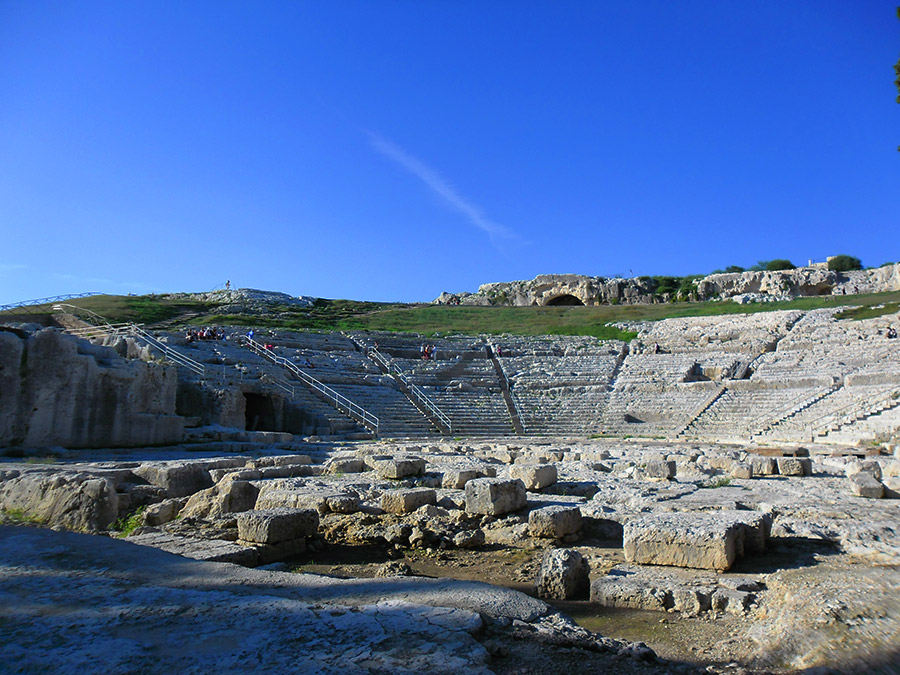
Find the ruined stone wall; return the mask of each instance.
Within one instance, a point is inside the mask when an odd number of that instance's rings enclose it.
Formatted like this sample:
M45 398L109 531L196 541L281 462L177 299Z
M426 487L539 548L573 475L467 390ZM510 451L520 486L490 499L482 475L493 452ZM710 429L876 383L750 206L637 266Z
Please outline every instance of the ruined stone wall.
M88 342L48 329L24 337L10 332L0 332L0 447L19 445L34 447L58 445L73 448L149 445L181 442L183 436L183 419L175 414L176 372L174 368L122 359L110 348L94 346Z
M534 280L490 283L482 285L476 293L443 294L434 301L441 304L516 306L545 306L558 303L591 305L610 304L644 304L668 301L668 296L654 294L655 284L649 277L625 278L608 278L569 274L565 275L539 275ZM793 270L774 272L763 271L709 275L696 283L697 298L704 300L750 295L784 298L824 295L846 295L900 290L900 263L875 269L844 272L834 272L818 267L804 267ZM570 297L578 302L566 303Z

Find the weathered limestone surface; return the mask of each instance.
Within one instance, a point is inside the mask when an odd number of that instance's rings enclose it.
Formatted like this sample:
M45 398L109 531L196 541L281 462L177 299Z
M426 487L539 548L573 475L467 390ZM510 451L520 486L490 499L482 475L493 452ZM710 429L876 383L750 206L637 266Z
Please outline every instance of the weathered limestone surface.
M392 458L390 459L378 459L371 462L379 476L386 479L400 479L413 476L422 475L425 470L425 460L418 458Z
M34 471L0 482L0 508L20 511L32 518L55 526L78 531L98 531L107 529L118 516L119 500L114 481L109 478L99 477L86 473L57 473Z
M239 538L245 541L266 544L276 544L297 539L301 539L315 534L319 524L319 516L317 511L310 509L296 509L282 508L280 509L256 510L243 512L238 515L237 520Z
M738 557L743 556L745 551L758 552L764 549L766 537L765 522L762 513L748 512L715 512L652 514L633 519L624 525L623 543L626 560L637 564L666 565L705 569L728 570Z
M588 595L590 589L589 572L589 566L586 559L578 551L571 549L552 549L545 552L535 583L535 591L539 597L563 600L576 600L581 599Z
M481 478L468 481L465 486L466 504L466 512L495 516L515 511L525 506L527 502L525 484L520 480L508 480L493 478Z
M436 494L435 490L428 488L416 488L418 489L398 490L393 490L383 493L381 500L381 506L383 510L389 513L398 514L410 513L425 505L436 503Z
M180 442L184 434L184 419L175 414L177 382L175 368L122 359L112 348L102 347L46 328L23 339L12 332L0 332L0 446L22 445L27 447L60 446L69 448L106 447L159 444Z
M212 487L194 493L188 500L180 514L183 517L214 518L225 514L246 511L254 508L260 489L248 481L227 479Z
M518 479L523 482L527 490L539 490L556 483L558 479L558 474L556 466L551 464L516 464L511 466L509 474L511 479Z
M576 506L568 507L556 505L533 510L529 514L529 533L534 537L552 538L561 539L567 535L574 534L581 530L582 524L582 515L580 509Z

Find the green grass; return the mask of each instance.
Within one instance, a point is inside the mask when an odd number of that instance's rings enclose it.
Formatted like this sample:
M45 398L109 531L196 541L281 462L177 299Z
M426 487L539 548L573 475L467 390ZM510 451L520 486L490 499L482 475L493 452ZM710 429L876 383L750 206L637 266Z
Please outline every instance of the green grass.
M900 302L884 302L877 305L864 305L856 307L852 309L844 310L834 315L839 319L847 319L858 320L874 318L897 313L900 309Z
M721 476L711 480L702 486L711 489L721 488L727 486L731 484L731 477L727 476Z
M0 523L4 524L23 525L35 525L44 523L43 519L28 513L22 509L16 508L4 508L0 510Z
M143 513L146 507L140 507L129 515L120 517L109 526L111 530L116 531L119 538L123 538L128 536L136 529L141 526L143 519Z
M823 296L803 298L785 302L739 305L730 301L708 302L681 302L628 305L530 307L466 306L443 306L424 304L383 303L319 299L313 307L274 305L266 315L236 315L217 312L220 305L164 296L94 296L70 302L102 315L111 322L133 321L150 325L164 321L177 325L225 325L319 331L363 330L418 333L428 336L455 334L528 335L580 335L606 339L631 340L636 334L616 328L613 323L636 321L654 321L669 318L748 314L794 309L805 310L843 306L854 306L836 315L843 319L871 318L894 313L900 309L900 291L852 296ZM50 311L49 307L32 309Z

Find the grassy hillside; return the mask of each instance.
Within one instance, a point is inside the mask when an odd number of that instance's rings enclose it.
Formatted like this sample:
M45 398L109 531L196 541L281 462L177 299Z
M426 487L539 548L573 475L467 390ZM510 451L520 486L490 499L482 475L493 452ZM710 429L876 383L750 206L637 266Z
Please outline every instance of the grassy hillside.
M112 322L134 321L152 326L162 324L174 327L190 325L231 325L287 328L301 330L371 330L421 333L426 335L459 333L466 334L500 334L539 335L544 334L589 335L605 339L630 339L633 335L608 324L627 321L654 320L676 317L755 313L780 310L851 306L837 316L848 319L861 319L896 313L900 304L900 292L855 296L821 296L776 303L740 305L730 302L686 302L645 305L610 305L591 307L483 307L361 302L345 300L317 300L315 307L272 306L266 315L231 315L218 313L219 305L166 296L95 296L71 301L71 303L98 313ZM35 307L33 311L51 312L50 307Z

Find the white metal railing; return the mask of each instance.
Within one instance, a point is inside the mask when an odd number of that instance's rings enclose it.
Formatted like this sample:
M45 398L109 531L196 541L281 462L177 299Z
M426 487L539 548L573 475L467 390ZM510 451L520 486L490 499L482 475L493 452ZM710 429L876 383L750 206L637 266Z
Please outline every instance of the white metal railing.
M408 389L410 397L419 405L427 410L445 427L448 433L452 433L452 423L449 417L415 384L411 382L397 365L382 354L375 346L365 348L366 355L381 366L395 378L404 384Z
M308 386L318 392L330 402L339 410L371 430L377 435L379 427L379 419L374 415L335 390L308 374L286 358L278 356L274 352L255 340L247 336L241 336L241 343L249 350L287 369L296 376ZM278 385L285 389L284 384Z
M509 400L513 403L514 421L517 420L524 435L527 431L524 423L524 418L517 399L513 393L509 379L498 359L497 360L490 345L485 345L485 349L490 359L496 366L496 371L499 374L509 396Z
M19 308L25 308L44 305L52 303L57 303L64 300L83 298L103 294L99 292L85 292L87 293L60 295L18 302L4 305L0 305L0 312L3 312Z
M200 363L159 340L144 329L141 325L130 323L111 324L103 317L89 310L64 303L53 305L54 311L67 311L76 316L80 315L86 316L96 323L96 325L67 329L67 333L82 337L95 336L98 332L104 336L128 335L140 340L153 347L163 354L169 361L187 368L198 374L205 375L205 367Z

